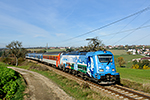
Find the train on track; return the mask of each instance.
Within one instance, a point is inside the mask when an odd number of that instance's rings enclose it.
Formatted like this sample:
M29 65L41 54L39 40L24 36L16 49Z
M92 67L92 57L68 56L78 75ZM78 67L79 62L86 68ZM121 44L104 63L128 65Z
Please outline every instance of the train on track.
M27 53L26 56L27 59L31 59L36 60L40 62L45 63L52 66L62 70L66 72L68 72L74 75L80 76L81 77L86 80L86 79L94 81L98 83L107 82L105 83L110 83L110 82L118 84L120 83L120 77L119 73L116 72L115 63L113 54L109 51L103 50L105 51L100 50L99 51L89 52L81 52L77 51L69 52L49 52L41 54L39 53Z

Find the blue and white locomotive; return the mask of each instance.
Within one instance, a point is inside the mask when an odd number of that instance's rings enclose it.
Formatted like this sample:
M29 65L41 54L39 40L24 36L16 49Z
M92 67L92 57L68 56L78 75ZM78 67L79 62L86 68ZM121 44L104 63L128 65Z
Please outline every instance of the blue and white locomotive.
M99 83L104 82L111 82L120 83L120 77L119 73L116 72L115 63L113 54L109 51L103 51L99 50L101 51L89 52L75 52L65 53L60 56L60 68L62 68L64 70L68 69L68 71L73 73L74 74L80 75L82 78L87 79L93 80Z
M26 58L37 60L42 62L47 63L50 65L52 65L64 71L66 71L72 74L80 76L84 79L87 79L92 80L99 83L104 82L111 82L119 84L120 82L120 77L119 73L116 72L115 63L113 54L109 51L105 51L99 50L100 51L88 52L81 52L75 51L67 53L65 52L50 53L46 54L42 54L30 53L26 55Z

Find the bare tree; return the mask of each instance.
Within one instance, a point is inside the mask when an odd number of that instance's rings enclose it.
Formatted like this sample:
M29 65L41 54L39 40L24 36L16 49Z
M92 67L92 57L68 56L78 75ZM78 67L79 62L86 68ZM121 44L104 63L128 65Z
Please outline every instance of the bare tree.
M16 41L12 41L10 44L6 45L6 48L8 48L10 53L12 53L14 56L16 60L16 66L18 66L18 58L23 57L24 57L26 53L26 49L22 47L22 42Z

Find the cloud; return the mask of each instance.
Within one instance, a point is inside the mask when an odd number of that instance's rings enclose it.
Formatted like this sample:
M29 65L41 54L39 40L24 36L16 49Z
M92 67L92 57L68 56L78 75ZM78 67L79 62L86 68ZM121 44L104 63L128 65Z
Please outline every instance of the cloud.
M35 31L34 29L39 29L36 32L38 31L38 32L43 31L47 31L42 29L58 29L58 27L65 24L65 23L62 19L58 17L59 15L59 14L58 10L53 6L58 5L59 5L59 2L49 2L47 3L51 3L52 6L47 5L49 4L44 4L47 2L41 2L43 3L36 1L31 1L30 3L26 2L25 3L23 6L19 6L23 4L22 2L18 1L18 5L12 2L12 4L10 3L0 2L0 8L1 17L3 17L3 19L0 19L0 23L1 21L7 24L11 23L12 24L20 28L21 26L25 27L22 29L24 29L29 26L30 27L34 28L33 29L32 31L31 28L29 30L34 33ZM18 26L15 24L19 24ZM26 7L27 5L29 7ZM2 23L1 25L3 26ZM43 32L46 33L48 32ZM24 6L25 4L26 6ZM6 15L6 19L5 17ZM56 5L53 5L54 4ZM15 23L16 22L18 23ZM39 30L40 28L40 31Z
M21 33L21 34L25 35L29 35L33 37L41 36L42 37L48 36L48 35L52 37L50 33L44 29L39 27L35 25L33 25L24 21L16 19L6 15L0 15L0 28L14 31L15 32Z

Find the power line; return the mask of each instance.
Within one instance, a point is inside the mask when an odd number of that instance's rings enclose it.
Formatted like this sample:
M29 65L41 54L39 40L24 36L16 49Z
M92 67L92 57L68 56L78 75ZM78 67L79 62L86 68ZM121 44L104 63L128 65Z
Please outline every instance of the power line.
M120 30L117 32L119 32L121 31L125 28L138 17L141 13L140 13L136 16L128 23ZM107 44L108 42L109 41L116 36L116 34L113 36L108 40L107 39Z
M114 43L111 45L113 45L122 40L133 33L134 32L140 28L145 24L149 22L150 20L150 19L148 20L139 27L128 34L126 35L125 36Z
M150 27L150 25L146 25L148 26L139 27L131 29L118 32L114 33L107 34L102 36L98 36L100 37L104 37L112 35L117 34L128 32L141 29ZM85 41L86 40L80 40L78 41L77 41L69 43L69 44L73 45L71 44L74 44ZM64 43L59 43L62 44L66 44Z
M114 33L112 33L105 35L99 37L103 37L111 35L123 33L136 30L139 29L137 30L144 28L150 27L150 25L145 26L132 29L127 30Z
M150 37L150 34L149 34L145 36L131 43L134 43L143 39L148 37L149 35Z
M141 13L138 14L138 15L133 18L130 22L125 25L122 29L117 32L119 32L123 30L125 28L138 17ZM116 34L115 35L111 37L111 38L107 40L107 44L109 40L110 41L113 37L114 38ZM146 0L145 1L141 6L144 4L145 4Z
M131 17L135 15L139 14L146 11L150 9L149 5L148 7L144 9L130 15L125 17L118 20L105 25L101 27L90 31L80 35L74 37L63 41L64 42L77 38L83 36L87 34L89 34L93 32L101 29L109 26L116 23Z

